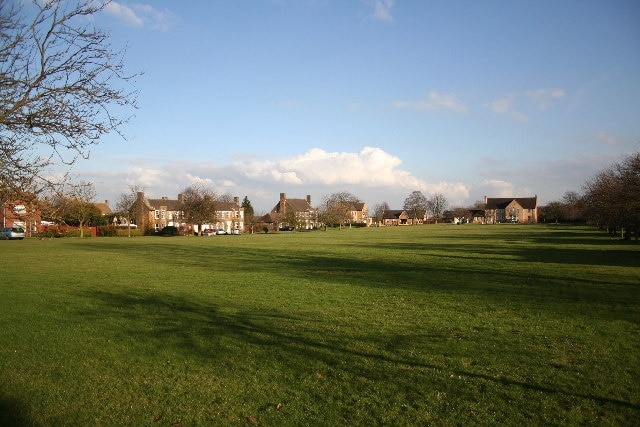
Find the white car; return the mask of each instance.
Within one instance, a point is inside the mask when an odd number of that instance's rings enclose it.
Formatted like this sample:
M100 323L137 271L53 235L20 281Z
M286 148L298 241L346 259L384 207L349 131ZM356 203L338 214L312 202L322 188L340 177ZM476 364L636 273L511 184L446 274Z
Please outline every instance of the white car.
M13 226L15 227L7 227L3 228L0 232L0 240L21 240L25 238L25 230L20 227Z

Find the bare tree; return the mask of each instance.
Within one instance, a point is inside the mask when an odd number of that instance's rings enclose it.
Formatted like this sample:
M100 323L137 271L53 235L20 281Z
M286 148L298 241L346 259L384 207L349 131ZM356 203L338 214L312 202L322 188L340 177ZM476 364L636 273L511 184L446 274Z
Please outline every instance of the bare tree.
M113 131L121 135L121 126L129 120L130 115L117 116L116 110L123 111L122 107L136 108L136 92L130 86L137 75L125 75L122 51L112 51L106 32L94 28L89 17L103 9L111 0L38 0L15 2L0 0L0 190L2 199L24 199L26 194L35 197L46 189L58 184L47 177L47 171L54 165L73 165L78 158L88 157L91 147L101 142L101 137Z
M441 218L447 207L448 203L445 196L441 193L437 193L428 199L428 207L433 216L437 219Z
M586 216L594 224L606 228L612 233L624 230L633 230L637 240L640 232L640 151L629 156L619 163L615 164L598 174L584 185L585 192L584 201Z
M582 220L583 206L583 200L582 196L575 191L568 191L564 193L562 200L565 208L565 215L567 220L571 222L576 222Z
M131 237L131 225L132 221L135 217L135 203L138 197L138 193L144 190L137 186L129 186L129 192L121 194L116 204L116 208L120 216L125 216L127 223L128 237Z
M217 221L216 205L217 197L215 193L210 189L198 184L185 188L182 193L182 209L186 220L195 225L198 225L198 231L202 233L203 224L215 222Z
M420 217L424 218L428 205L427 199L421 191L413 191L404 201L403 209L406 210L413 220L412 223L415 225L417 222L417 218Z
M320 219L325 225L325 229L327 225L332 226L337 224L340 228L347 222L351 220L350 211L354 204L360 202L359 198L348 192L344 191L330 194L324 197L319 212Z
M95 191L92 183L82 182L78 184L71 184L67 191L57 193L50 198L48 215L56 217L61 222L72 225L78 225L80 229L80 237L84 238L84 228L89 222L99 211L92 202L95 197Z
M376 205L375 205L374 209L374 213L373 217L376 222L376 223L380 224L383 220L385 211L391 210L390 209L389 205L387 202L383 202Z

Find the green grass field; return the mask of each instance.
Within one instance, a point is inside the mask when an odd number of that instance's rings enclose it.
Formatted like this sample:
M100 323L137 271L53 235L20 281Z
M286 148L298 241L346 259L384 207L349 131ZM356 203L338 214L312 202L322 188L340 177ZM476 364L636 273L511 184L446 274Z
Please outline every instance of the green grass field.
M418 226L211 237L149 237L0 241L3 268L0 296L0 425L142 426L245 425L441 425L546 424L637 425L640 414L640 245L611 239L605 234L589 228L556 226L478 226L430 225Z

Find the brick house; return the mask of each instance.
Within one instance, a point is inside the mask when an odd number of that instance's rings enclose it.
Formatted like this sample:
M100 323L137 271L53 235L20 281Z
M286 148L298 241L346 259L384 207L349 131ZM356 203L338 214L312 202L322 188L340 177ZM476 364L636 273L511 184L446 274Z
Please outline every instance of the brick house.
M2 204L1 209L2 222L1 227L15 227L13 226L24 228L28 236L33 232L37 231L37 227L41 222L41 214L39 209L35 205L21 201L19 202L6 202Z
M222 229L229 233L233 230L237 229L244 232L244 208L239 205L239 198L235 196L232 202L217 201L215 205L216 207L216 223L212 224L212 228Z
M269 224L273 227L278 228L285 225L301 227L305 229L312 229L317 227L318 215L317 209L311 206L311 196L307 195L306 199L301 199L287 198L285 193L280 193L280 198L278 202L271 211L260 219L261 222ZM292 218L295 219L295 224L290 224Z
M385 210L383 214L381 225L387 226L402 225L406 225L410 223L411 219L408 214L405 210Z
M368 226L371 224L371 219L368 214L368 208L365 202L358 202L356 203L352 203L348 208L349 216L352 223L365 224Z
M193 231L199 232L196 224L187 224L184 219L184 214L182 207L185 198L180 194L177 199L170 199L166 196L159 199L150 199L145 196L144 192L138 192L136 201L134 203L134 213L135 223L140 229L158 231L167 226L175 226L183 232L191 233ZM244 228L244 209L238 205L239 200L236 196L233 202L216 201L215 223L209 224L202 224L204 229L212 228L223 229L228 232L234 229L238 229L242 231Z
M510 198L489 198L485 196L484 200L485 204L485 217L487 223L515 222L522 223L538 223L538 213L537 196L532 197Z

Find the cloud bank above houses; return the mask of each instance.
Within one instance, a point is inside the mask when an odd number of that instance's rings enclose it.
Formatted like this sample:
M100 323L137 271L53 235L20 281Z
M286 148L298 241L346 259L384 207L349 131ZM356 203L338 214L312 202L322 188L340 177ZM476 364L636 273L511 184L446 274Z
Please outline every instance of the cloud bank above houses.
M398 206L413 190L420 190L426 194L443 193L451 200L460 203L470 196L466 184L454 182L429 182L403 169L401 159L379 148L365 146L357 152L332 152L314 147L302 153L277 159L259 159L251 157L226 163L175 161L160 165L154 164L152 159L129 160L130 166L125 166L124 170L86 171L87 176L92 176L98 193L115 202L121 194L126 193L130 187L142 188L153 197L174 196L190 185L200 183L219 193L228 193L242 197L247 196L260 209L267 210L280 192L285 192L302 197L311 192L317 203L325 195L338 191L349 191L371 205L385 201Z

